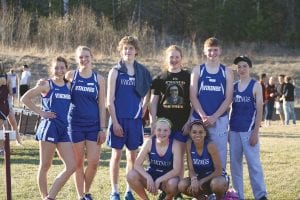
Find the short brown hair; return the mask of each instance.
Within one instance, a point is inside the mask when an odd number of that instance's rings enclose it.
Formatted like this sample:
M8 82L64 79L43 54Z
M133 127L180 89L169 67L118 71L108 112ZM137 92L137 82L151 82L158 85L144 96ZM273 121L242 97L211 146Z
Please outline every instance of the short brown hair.
M120 53L122 50L124 45L129 45L127 44L134 46L134 47L136 50L136 55L138 55L138 53L140 50L138 39L134 36L124 36L119 42L117 49Z
M204 48L207 47L219 47L219 43L218 39L214 37L212 37L208 38L207 40L205 40L204 44Z

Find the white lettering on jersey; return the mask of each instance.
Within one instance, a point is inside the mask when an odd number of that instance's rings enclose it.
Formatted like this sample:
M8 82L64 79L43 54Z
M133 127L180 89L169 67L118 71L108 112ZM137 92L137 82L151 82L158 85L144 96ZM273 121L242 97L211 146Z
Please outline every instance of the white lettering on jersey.
M247 103L251 101L251 97L247 96L241 97L243 96L237 95L234 97L234 102L240 102Z
M129 78L129 80L123 79L121 79L121 85L130 85L135 86L135 78Z
M70 94L67 94L55 93L55 97L59 99L71 99L71 98Z
M79 86L75 86L75 90L78 91L89 92L94 93L95 89L94 87L89 87Z

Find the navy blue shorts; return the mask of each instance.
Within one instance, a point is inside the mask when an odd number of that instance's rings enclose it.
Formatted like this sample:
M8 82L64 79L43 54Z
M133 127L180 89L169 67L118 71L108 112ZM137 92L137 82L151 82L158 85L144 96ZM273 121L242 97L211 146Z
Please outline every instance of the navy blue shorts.
M68 127L68 133L70 137L72 142L75 143L81 142L87 140L97 142L98 136L99 130L100 132L100 127L99 123L94 123L96 124L88 126L78 125L73 125Z
M184 135L183 132L179 131L174 131L176 132L172 132L170 136L172 138L173 138L178 141L184 143L186 143L189 137L188 135Z
M49 119L42 119L38 127L36 134L36 140L41 141L45 141L50 142L56 144L60 142L69 142L71 141L69 136L67 132L67 126L61 126L56 123L56 122L48 120Z
M106 142L109 147L117 149L122 149L126 144L127 149L130 150L134 150L138 149L139 146L143 144L143 129L142 120L143 119L140 118L136 119L118 119L118 121L123 129L124 133L124 137L119 137L114 134L113 130L113 126L110 118L110 120L109 120L107 141Z

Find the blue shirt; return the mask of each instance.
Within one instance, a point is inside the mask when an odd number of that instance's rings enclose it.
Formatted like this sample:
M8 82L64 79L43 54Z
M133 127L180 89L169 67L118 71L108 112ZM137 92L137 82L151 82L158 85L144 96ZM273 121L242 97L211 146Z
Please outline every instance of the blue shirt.
M248 131L254 130L253 129L255 125L256 112L256 108L255 99L253 93L253 89L256 82L256 80L251 79L248 85L244 91L239 91L238 88L239 81L234 84L233 98L232 109L230 119L230 130L238 132L250 132Z
M197 97L204 112L209 116L213 115L218 109L221 105L225 99L226 85L226 83L225 66L221 64L219 68L219 71L215 74L211 74L207 72L205 64L201 64L203 65L200 65L200 76L198 82L198 95ZM200 119L200 116L194 111L193 115L195 118ZM221 115L222 117L228 113L226 112Z
M52 119L48 119L50 120L60 124L67 127L68 123L67 120L67 116L71 99L70 90L67 85L66 83L62 86L60 86L56 85L53 81L49 79L48 81L49 83L50 89L46 96L42 96L42 110L46 112L52 112L56 113L56 118Z
M92 71L92 76L88 78L81 77L78 70L76 70L74 76L73 80L71 84L71 102L69 114L69 119L70 123L74 124L87 126L92 125L99 123L99 108L98 99L99 87L96 73Z

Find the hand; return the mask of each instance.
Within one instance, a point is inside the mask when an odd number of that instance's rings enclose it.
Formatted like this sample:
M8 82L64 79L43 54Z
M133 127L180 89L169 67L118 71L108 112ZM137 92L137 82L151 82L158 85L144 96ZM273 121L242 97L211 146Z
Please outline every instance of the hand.
M258 142L259 138L258 140L258 132L257 131L253 131L249 139L249 143L251 146L255 146Z
M184 125L182 129L182 131L184 135L188 135L189 134L190 126L189 128L190 124L190 120L188 120Z
M199 184L198 186L199 181L196 179L194 180L192 180L190 185L187 189L188 192L193 195L197 195L197 194L199 190Z
M39 115L43 118L46 119L51 119L56 118L56 113L47 111L48 112L42 111L41 112Z
M39 79L36 84L38 86L44 86L47 82L47 80L43 78L44 79Z
M101 145L105 142L106 138L106 134L105 131L102 130L98 132L97 144L100 145Z
M202 118L204 126L209 127L215 126L214 125L217 120L218 119L213 116L213 115L211 116L205 116Z
M117 122L118 123L113 123L113 130L115 135L119 137L124 137L124 133L122 128L120 124Z
M146 178L147 184L147 189L150 193L154 194L158 193L157 192L154 181L153 180L151 176L149 175L148 174Z
M155 184L156 194L157 194L159 189L162 182L160 178L157 178L155 182Z

